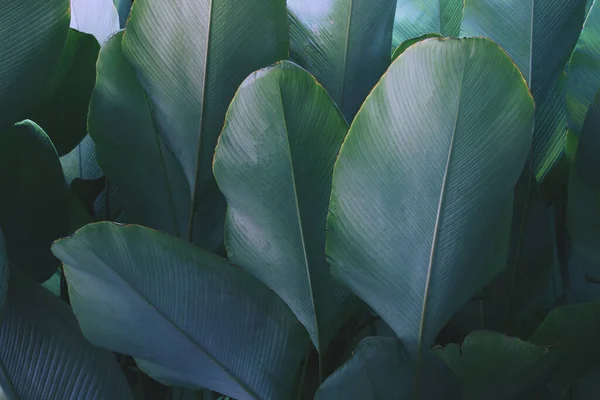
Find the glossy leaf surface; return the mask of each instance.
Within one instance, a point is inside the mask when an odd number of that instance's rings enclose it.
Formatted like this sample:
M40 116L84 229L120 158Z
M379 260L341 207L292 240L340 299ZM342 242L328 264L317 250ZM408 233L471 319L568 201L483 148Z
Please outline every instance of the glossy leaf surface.
M532 0L509 0L505 1L489 0L465 0L464 17L461 28L461 36L482 36L489 37L501 46L512 58L524 75L538 104L543 101L555 80L563 70L577 41L585 16L585 0L552 0L548 1Z
M459 36L463 12L463 0L398 0L395 15L392 50L396 49L402 42L419 37L426 34L435 33L445 36Z
M39 126L28 120L20 123L8 130L0 132L0 212L0 228L4 232L9 259L31 277L40 282L44 281L52 275L58 266L58 261L50 251L51 241L68 234L67 200L64 179L58 155L49 138Z
M343 400L353 398L367 400L378 400L388 398L393 394L393 398L402 399L414 398L414 386L415 364L399 341L393 338L369 337L362 340L354 351L352 357L329 377L321 386L315 396L315 400ZM427 372L427 384L421 386L419 399L439 399L456 400L461 399L458 381L452 372L431 354L426 354L425 361L425 368Z
M122 226L105 222L87 225L70 238L56 242L52 250L63 262L73 309L86 338L93 344L135 357L138 366L155 379L166 384L194 388L207 388L240 399L277 399L290 397L296 372L305 353L308 338L301 325L283 302L260 282L224 259L170 235L136 225Z
M228 258L259 278L285 301L307 329L317 349L324 351L327 344L344 319L343 304L349 300L350 293L333 282L325 256L325 226L330 195L333 166L348 127L342 116L326 92L309 73L291 62L285 61L251 74L241 86L228 111L225 126L219 141L214 162L214 173L220 188L227 200L226 243Z
M341 280L379 314L397 334L411 353L425 351L451 316L479 290L505 267L514 186L525 163L532 135L533 103L522 75L504 52L489 39L428 39L411 47L396 60L368 98L351 127L335 167L328 225L327 250L334 277Z
M370 91L389 65L394 11L396 0L383 0L374 2L370 0L288 0L287 5L290 17L290 37L291 59L312 73L319 82L323 84L343 113L347 121L351 121Z
M19 273L13 271L10 281L7 313L0 326L0 385L9 399L31 400L48 399L96 399L133 400L128 383L112 353L95 347L84 339L72 311L67 305L48 291Z

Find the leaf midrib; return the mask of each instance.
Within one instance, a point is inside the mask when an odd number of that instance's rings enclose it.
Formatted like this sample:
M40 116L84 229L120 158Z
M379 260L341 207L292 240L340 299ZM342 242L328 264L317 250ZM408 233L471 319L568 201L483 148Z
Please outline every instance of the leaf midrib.
M217 360L205 349L177 325L172 319L167 316L147 298L135 288L115 270L109 267L95 251L90 250L89 253L98 260L100 264L104 266L107 271L111 272L128 287L152 309L179 333L192 344L212 362L243 389L249 395L254 399L258 399L260 398L254 391L247 387L245 383L241 382L238 378ZM73 266L71 266L78 263L74 263L71 265L65 264L68 268L72 268L84 272L84 271Z
M294 169L293 159L289 137L289 132L286 117L281 86L279 86L280 101L285 134L285 141L287 146L290 169L296 212L297 221L301 240L305 266L309 289L311 299L311 303L314 316L315 330L318 344L316 345L321 352L321 332L319 328L314 290L313 289L311 269L308 260L301 215Z

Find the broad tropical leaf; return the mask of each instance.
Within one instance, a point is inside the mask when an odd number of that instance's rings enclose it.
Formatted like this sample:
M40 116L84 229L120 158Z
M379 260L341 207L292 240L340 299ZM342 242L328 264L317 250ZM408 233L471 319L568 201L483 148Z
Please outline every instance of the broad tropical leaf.
M16 271L12 271L8 293L8 304L7 313L0 325L0 384L8 399L32 400L47 399L96 399L133 400L128 383L112 353L95 347L85 340L81 333L76 319L68 306L48 291Z
M393 338L369 337L362 340L353 353L352 357L326 380L317 391L315 400L345 400L349 399L378 400L390 398L399 399L410 399L415 398L414 387L415 363L404 349L399 341ZM461 399L458 381L452 372L431 354L426 354L425 362L426 378L426 383L421 386L418 399Z
M346 120L351 122L367 95L390 64L390 49L392 36L394 8L397 0L382 0L374 2L370 0L288 0L287 5L290 17L290 37L291 59L311 72L315 77L328 91L345 116Z
M124 28L130 12L132 6L133 0L113 0L116 8L118 12L120 24L120 28Z
M0 227L4 234L9 259L23 270L29 276L40 282L47 280L55 271L58 266L58 261L50 251L50 245L56 239L68 234L68 226L67 199L63 174L58 155L49 138L39 126L28 120L17 124L10 129L0 132L0 208Z
M532 143L533 171L536 181L540 184L556 166L561 159L565 154L567 125L565 91L565 85L566 75L562 72L551 88L549 93L545 100L540 104L536 110L535 125Z
M570 60L566 82L566 89L567 115L570 133L577 137L581 130L588 110L600 88L600 2L594 1L592 5Z
M491 40L480 38L467 39L428 39L409 48L395 61L368 98L351 127L335 167L328 225L327 250L334 277L342 281L377 312L397 334L411 353L426 351L440 330L458 309L505 267L512 209L513 189L523 168L531 141L534 106L523 77L507 55Z
M87 130L88 107L96 77L96 63L100 47L97 41L93 36L70 29L67 38L60 62L50 85L50 96L28 112L26 116L41 126L52 140L55 147L60 155L68 154L86 136Z
M342 308L351 294L332 281L325 255L325 226L330 195L333 166L348 129L346 122L327 93L308 72L287 60L250 75L241 86L228 111L224 128L215 154L214 173L220 188L227 200L228 209L225 227L228 258L259 278L285 301L307 329L316 348L322 352L347 315Z
M240 399L287 399L291 394L296 371L304 355L308 339L302 326L283 302L260 282L226 260L170 235L136 225L124 226L104 222L85 226L70 238L55 242L52 250L63 262L73 309L86 338L93 344L135 357L139 367L155 379L166 384L196 388L207 388Z
M112 0L70 0L71 4L71 20L70 27L84 33L92 34L97 40L101 44L107 40L109 36L120 29L119 15L115 6Z
M408 40L432 33L436 33L445 36L459 36L463 10L463 0L398 0L396 9L393 33L392 50L396 49L400 44Z
M90 106L89 131L97 146L98 161L108 178L118 187L131 221L187 238L193 236L194 242L204 247L213 248L214 232L222 232L224 202L212 178L212 159L218 135L222 127L226 109L238 86L249 73L286 57L288 52L287 17L284 0L252 0L238 4L223 0L184 2L147 1L134 3L125 35L115 35L103 46L98 64L98 78ZM190 235L192 206L196 211L194 232ZM214 220L203 221L201 217L208 215ZM164 35L164 30L172 30L173 35Z
M393 61L397 58L409 47L421 41L429 38L442 37L442 35L434 33L429 33L431 34L426 34L416 38L410 39L407 40L401 43L394 51L392 57L392 61Z
M523 73L538 105L544 100L552 85L564 69L579 36L585 16L585 0L550 0L542 2L538 0L465 0L464 17L461 28L461 36L482 36L489 37L505 49Z
M26 112L46 96L48 83L52 80L60 60L69 27L69 0L24 0L20 1L3 1L0 18L0 131L27 117Z
M533 335L526 341L489 331L478 331L469 335L461 345L451 344L442 349L437 347L434 352L445 361L461 380L465 400L494 399L512 399L514 395L539 391L543 384L550 382L554 385L564 389L591 370L596 365L600 350L597 337L600 333L600 319L596 318L600 310L600 302L560 307L551 312ZM530 399L536 397L528 396L523 399Z

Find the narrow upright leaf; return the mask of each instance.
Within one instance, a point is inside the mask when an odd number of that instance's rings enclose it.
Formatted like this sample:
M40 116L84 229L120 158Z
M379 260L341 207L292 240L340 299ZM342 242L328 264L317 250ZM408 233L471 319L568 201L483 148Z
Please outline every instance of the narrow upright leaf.
M13 270L8 292L8 311L0 326L0 383L8 399L32 400L47 399L94 399L133 400L129 385L112 353L92 346L82 335L73 313L65 303L45 289L17 272Z
M394 338L369 337L362 340L354 351L352 357L326 380L317 391L315 400L344 400L348 399L377 400L390 398L399 399L412 399L415 394L413 385L415 372L415 364L400 342ZM438 399L455 400L462 399L457 378L443 363L431 354L426 354L425 368L427 376L426 383L421 386L418 399Z
M394 11L396 0L335 0L331 1L315 0L288 0L287 5L290 16L290 34L291 58L312 73L315 77L328 91L345 116L346 120L351 122L369 92L389 65Z
M45 96L47 91L47 83L51 81L60 59L69 27L69 0L22 0L18 1L3 1L1 6L0 23L0 130L26 118L26 112Z
M600 1L594 1L592 5L570 60L568 68L566 84L567 113L569 128L571 133L577 136L581 130L588 110L600 88Z
M9 259L23 270L29 276L40 282L47 280L55 271L58 266L58 261L50 251L50 245L56 239L68 234L67 201L64 178L58 155L50 140L43 130L33 122L28 120L17 124L10 129L0 132L0 208L0 227L4 234Z
M461 28L461 36L488 36L506 50L522 72L538 104L544 99L553 83L564 69L579 36L585 16L585 0L551 0L547 1L533 0L465 0L464 17Z
M240 400L253 399L273 400L291 398L297 370L305 354L308 338L301 325L283 302L263 284L228 261L173 236L136 225L123 226L105 222L87 225L70 238L57 241L52 250L63 262L73 309L86 338L93 344L135 357L138 366L152 377L165 384L198 389L207 388Z
M393 35L392 50L396 49L402 42L427 34L434 33L444 36L457 36L459 35L463 11L463 0L398 0L395 15Z
M325 91L309 73L291 62L285 61L251 74L241 86L228 111L224 128L215 154L214 173L219 185L227 200L226 243L228 258L259 278L285 301L307 329L316 348L323 352L329 341L348 315L345 305L349 300L350 293L333 282L325 256L325 226L330 195L333 166L348 127L343 117Z
M428 39L409 48L392 65L366 101L351 127L335 167L328 225L327 253L331 261L333 274L364 300L389 324L411 353L426 351L440 330L455 312L505 267L514 186L523 168L531 141L534 106L523 77L507 55L491 40L480 38L467 39Z

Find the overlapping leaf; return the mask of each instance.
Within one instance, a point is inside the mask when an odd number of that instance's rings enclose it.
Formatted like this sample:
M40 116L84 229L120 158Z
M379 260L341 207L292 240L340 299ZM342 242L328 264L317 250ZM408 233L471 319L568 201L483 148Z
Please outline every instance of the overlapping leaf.
M397 0L386 0L374 2L367 0L288 0L287 5L290 16L290 35L291 59L311 72L315 77L328 91L335 102L342 111L347 121L351 121L369 92L389 65L394 9Z
M463 12L463 0L430 0L426 1L418 0L398 0L395 16L393 35L392 50L396 49L402 42L427 34L434 33L440 34L443 36L459 36Z
M30 400L49 399L102 399L129 400L133 399L129 385L112 353L96 348L86 341L82 335L76 320L68 306L48 291L15 271L12 271L9 288L7 313L0 326L0 384L6 396L10 399Z
M284 0L252 0L239 3L221 0L185 2L165 2L161 0L149 0L134 3L122 42L118 35L107 44L100 57L98 79L90 109L89 131L97 145L98 161L110 180L116 182L120 192L131 201L125 211L135 213L142 204L137 200L152 201L139 210L141 218L133 221L192 239L208 248L216 225L222 221L224 205L212 178L212 160L218 135L222 127L226 109L238 86L249 73L288 56L287 14ZM198 215L211 215L216 221L202 221ZM192 209L196 213L195 224L190 216ZM149 186L136 180L152 181ZM152 171L144 169L152 164ZM140 150L140 140L145 148Z
M512 208L513 190L526 159L532 135L533 102L522 76L506 54L489 39L428 39L409 48L395 61L368 98L351 127L335 168L328 226L327 253L331 261L333 274L364 300L391 326L411 353L425 351L443 326L460 307L505 267Z
M367 400L378 400L387 398L408 399L439 399L456 400L460 399L460 388L457 380L453 373L431 354L426 354L425 360L426 380L427 384L421 385L419 396L415 398L414 387L415 363L403 348L400 342L393 338L369 337L362 340L355 350L352 357L328 378L317 391L315 400L344 400L353 398Z
M330 195L333 166L348 127L342 116L329 96L310 74L293 63L286 61L254 73L245 80L228 110L226 121L215 155L214 172L220 188L227 199L226 244L229 259L246 269L263 281L285 301L307 329L317 349L322 352L347 315L345 305L351 295L332 281L325 255L325 226Z
M283 302L259 281L225 260L171 235L138 226L122 226L104 222L86 226L70 238L56 242L52 250L63 262L73 309L86 338L96 345L135 357L139 367L155 379L167 384L195 388L207 388L240 399L279 399L291 397L296 371L305 353L308 338L302 326Z
M0 207L0 228L4 233L9 259L18 266L28 275L40 282L44 281L52 275L58 266L58 260L50 253L50 246L53 240L68 234L67 200L64 179L60 162L56 151L47 135L39 126L30 121L24 121L7 130L0 132Z
M567 114L570 133L576 136L580 133L588 110L600 88L600 2L594 1L592 5L570 60L566 82L566 96L568 114Z
M520 69L529 85L536 101L539 105L545 98L553 83L563 70L577 41L585 16L585 0L553 0L541 2L540 0L509 0L505 1L487 0L465 0L464 17L461 28L461 36L482 36L489 37L505 49Z

